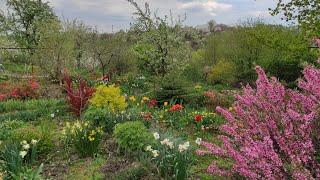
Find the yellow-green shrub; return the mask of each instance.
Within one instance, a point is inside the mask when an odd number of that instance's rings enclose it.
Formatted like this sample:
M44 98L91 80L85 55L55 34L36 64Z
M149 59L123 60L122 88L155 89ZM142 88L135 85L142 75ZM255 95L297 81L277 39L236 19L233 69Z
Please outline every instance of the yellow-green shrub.
M226 84L231 84L235 82L236 82L236 67L234 63L230 61L225 60L221 60L217 62L213 67L210 74L209 75L209 79L213 84L217 83Z
M96 92L95 92L90 100L90 103L94 106L100 108L107 108L112 111L122 111L126 109L127 104L125 100L125 97L121 95L121 91L120 88L113 85L110 86L100 85L96 88Z

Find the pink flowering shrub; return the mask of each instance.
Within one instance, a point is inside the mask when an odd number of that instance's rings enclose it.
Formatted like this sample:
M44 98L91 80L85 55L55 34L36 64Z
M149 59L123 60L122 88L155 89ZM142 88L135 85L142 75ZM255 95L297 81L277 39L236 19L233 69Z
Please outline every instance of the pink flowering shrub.
M198 150L196 154L200 155L211 154L232 160L233 164L231 168L219 168L214 161L208 168L207 172L213 174L219 174L224 176L239 175L248 179L320 179L320 168L315 156L316 151L313 139L313 125L318 116L317 110L320 98L320 70L310 66L307 66L304 71L304 79L299 81L299 86L302 90L302 92L287 89L274 77L269 79L261 67L257 67L258 78L256 82L256 90L248 85L243 90L242 95L236 95L236 100L233 113L219 107L217 107L217 111L227 119L228 123L220 127L224 135L220 136L222 143L220 147L208 142L201 142L201 145L205 147L205 150Z

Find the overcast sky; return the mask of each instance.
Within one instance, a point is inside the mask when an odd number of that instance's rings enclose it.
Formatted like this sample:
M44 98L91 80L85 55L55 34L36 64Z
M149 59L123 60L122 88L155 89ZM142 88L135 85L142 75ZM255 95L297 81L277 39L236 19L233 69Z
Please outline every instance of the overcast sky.
M272 17L269 15L268 8L276 6L276 0L135 0L141 5L148 1L152 10L157 11L159 15L169 14L170 10L177 16L186 14L187 18L185 24L190 25L197 25L206 24L209 20L213 19L220 23L232 25L236 24L240 20L244 20L247 18L251 18L260 17L265 19L271 23L277 23L281 22L279 17ZM112 32L112 26L115 31L128 28L132 20L134 9L126 0L48 0L53 7L55 11L60 17L64 17L66 19L77 19L82 20L86 23L93 26L97 26L100 31ZM0 0L0 6L4 6L4 0Z

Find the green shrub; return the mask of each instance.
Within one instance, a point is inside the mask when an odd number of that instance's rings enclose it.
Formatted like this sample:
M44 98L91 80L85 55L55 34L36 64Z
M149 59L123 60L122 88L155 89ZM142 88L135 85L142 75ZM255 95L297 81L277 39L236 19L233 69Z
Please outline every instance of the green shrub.
M44 153L50 151L54 145L53 142L52 136L50 135L51 136L47 135L52 132L54 130L53 126L49 126L53 129L49 129L47 128L43 130L41 130L41 128L30 124L17 129L13 130L11 136L12 141L16 142L20 142L24 141L24 140L29 142L33 140L38 140L39 142L37 146L38 146L38 150L40 153ZM45 131L50 131L48 132Z
M214 84L218 83L225 84L232 84L236 82L236 70L235 65L233 62L224 60L219 60L216 65L214 65L210 74L209 75L209 80Z
M84 115L84 119L91 121L97 126L103 126L106 132L112 134L114 129L114 126L119 123L125 122L126 121L137 120L141 118L141 110L135 107L136 108L131 108L127 110L124 112L111 112L107 109L103 108L99 108L92 106L90 106L87 110Z
M130 122L126 122L121 124L116 125L115 129L114 134L115 139L119 146L119 148L127 153L135 153L143 150L144 146L149 143L152 139L152 135L151 134L141 121L134 121Z
M303 69L301 65L299 60L295 60L287 61L284 60L280 61L270 62L270 63L266 69L269 74L270 72L270 75L274 76L288 83L292 83L296 81L301 75Z
M75 148L81 157L94 157L99 150L100 145L103 137L103 132L102 127L95 127L92 123L84 121L77 121L71 124L67 123L62 132L63 136L63 140L64 140L66 145L72 144Z
M180 103L184 101L183 96L187 95L188 93L188 83L184 77L183 77L178 73L171 73L166 76L160 81L160 88L158 88L155 92L155 99L159 102L161 103L166 102L175 101Z
M190 88L188 95L182 96L182 97L184 100L184 104L188 104L189 107L200 108L205 106L205 98L204 94L205 90L202 86L198 85L194 86L196 87Z

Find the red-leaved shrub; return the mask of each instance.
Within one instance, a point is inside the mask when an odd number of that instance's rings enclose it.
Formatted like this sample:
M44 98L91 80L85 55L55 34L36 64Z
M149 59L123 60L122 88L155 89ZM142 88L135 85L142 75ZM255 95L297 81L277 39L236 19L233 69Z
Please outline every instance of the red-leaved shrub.
M21 83L21 84L14 88L11 93L11 97L17 99L21 99L34 98L38 97L38 93L37 90L39 89L39 85L36 81L32 80L29 80L31 81Z
M79 77L77 80L77 85L75 86L74 87L72 79L70 76L66 75L64 78L64 87L67 93L67 98L66 96L67 101L70 105L71 110L75 113L76 116L80 117L82 112L86 106L90 97L92 96L95 91L95 89L88 86L87 82Z
M0 94L0 101L3 101L9 99L24 99L22 100L33 98L37 98L39 95L38 91L40 87L39 83L35 80L34 79L30 80L25 80L18 83L17 83L14 87L12 83L10 86L8 82L0 84L1 91Z

